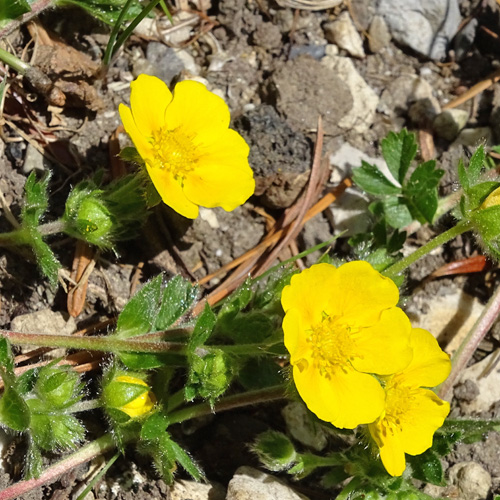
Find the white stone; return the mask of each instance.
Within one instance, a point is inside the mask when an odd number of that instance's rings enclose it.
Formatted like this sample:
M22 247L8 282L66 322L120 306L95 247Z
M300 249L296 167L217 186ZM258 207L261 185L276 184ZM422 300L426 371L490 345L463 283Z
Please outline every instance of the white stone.
M448 472L450 482L458 487L460 500L483 500L488 497L492 484L492 480L490 475L480 464L473 462L461 462L451 467Z
M336 20L325 25L324 29L327 40L334 43L339 47L347 51L351 56L359 58L364 58L365 56L362 39L352 21L348 11L345 11L340 14Z
M461 379L462 382L469 379L475 383L479 391L478 395L471 403L462 402L461 408L467 414L471 414L489 410L491 406L500 400L500 351L497 350L479 362L469 367L464 370Z
M324 429L302 403L298 402L292 402L283 408L282 413L288 429L293 438L304 445L317 451L324 449L327 444L327 434Z
M67 320L62 312L55 312L48 309L38 311L18 316L13 319L11 323L11 330L18 332L34 334L37 333L49 334L70 335L76 330L76 324L74 318L68 316Z
M245 466L237 469L235 474L229 483L226 500L308 500L307 497L294 491L292 488L271 475L265 473L250 467Z
M469 112L461 109L447 109L440 113L435 119L433 125L434 131L441 137L447 140L451 141L455 139L459 133L465 126L469 118Z
M179 480L174 483L170 488L170 500L184 500L188 499L193 500L224 500L226 495L226 491L221 485L216 483L212 484L201 483L193 481Z
M354 131L358 133L365 133L370 127L374 121L379 98L372 88L367 84L355 68L351 59L338 56L325 56L321 61L324 65L333 70L337 75L348 87L352 95L353 103L351 110L346 115L342 117L338 124L342 128Z
M368 34L368 42L370 50L374 53L378 53L387 46L388 46L391 39L391 35L387 26L382 16L375 15L371 23Z
M207 208L201 207L200 206L199 212L200 218L205 221L209 224L211 228L216 229L220 227L216 214L213 210Z

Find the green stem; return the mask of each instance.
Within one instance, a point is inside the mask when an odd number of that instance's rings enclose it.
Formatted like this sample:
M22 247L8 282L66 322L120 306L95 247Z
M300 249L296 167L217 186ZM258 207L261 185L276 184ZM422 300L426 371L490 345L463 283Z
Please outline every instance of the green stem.
M116 353L125 352L164 353L170 353L185 354L186 350L186 344L178 342L149 342L140 340L126 339L119 339L112 336L78 337L64 335L30 334L0 330L0 335L8 339L13 345L25 345L49 347L61 347L71 349L76 349L94 351L100 351Z
M190 419L212 414L218 412L260 403L282 399L286 397L286 387L283 385L279 385L244 393L228 396L217 401L213 407L208 403L204 403L188 406L172 413L168 417L170 424L179 423Z
M64 232L67 226L67 223L61 219L54 221L38 226L38 231L44 236L60 233Z
M28 245L31 240L29 231L25 228L22 228L4 233L0 233L0 247L7 247L23 245Z
M102 407L102 402L98 399L92 399L90 400L80 401L76 403L70 407L65 411L68 413L74 413L88 411L96 409Z
M0 59L6 64L23 76L30 67L30 65L24 62L9 52L1 48L0 49Z
M433 250L459 235L471 229L472 225L470 221L466 220L463 220L450 229L439 235L424 245L408 256L397 262L385 270L382 274L387 277L394 279L415 262L429 253Z

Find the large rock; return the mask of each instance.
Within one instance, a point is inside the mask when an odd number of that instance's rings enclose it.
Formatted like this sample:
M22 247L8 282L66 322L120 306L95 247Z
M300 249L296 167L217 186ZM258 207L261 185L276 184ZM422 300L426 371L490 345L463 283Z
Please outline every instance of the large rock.
M409 47L422 55L438 60L446 56L447 46L456 33L461 20L458 0L416 0L412 1L404 0L379 0L378 14L384 17L394 39L401 44Z
M449 478L451 483L458 487L460 500L483 500L487 498L492 484L492 480L490 474L480 465L474 462L462 462L451 467L448 472Z

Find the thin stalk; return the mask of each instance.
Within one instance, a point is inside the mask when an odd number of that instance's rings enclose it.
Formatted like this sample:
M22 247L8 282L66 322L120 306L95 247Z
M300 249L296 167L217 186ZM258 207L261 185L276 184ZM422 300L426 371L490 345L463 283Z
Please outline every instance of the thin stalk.
M25 345L49 347L64 347L62 348L118 353L123 352L166 353L171 353L184 354L187 346L183 343L173 342L149 342L140 340L126 339L120 339L110 336L78 337L62 335L36 334L30 334L15 332L4 330L0 330L0 335L8 339L13 345Z
M24 62L14 55L4 49L0 48L0 59L6 64L23 76L30 67L30 65Z
M463 220L450 229L442 233L421 247L411 254L397 262L385 270L382 274L387 277L394 279L415 262L429 253L433 250L459 235L471 229L472 226L469 220Z
M0 492L0 500L9 500L18 498L22 495L36 488L55 481L62 475L68 471L114 448L115 444L111 434L106 434L90 443L68 457L58 462L44 471L39 478L19 482L1 491Z
M120 457L121 453L117 452L105 465L98 473L90 482L77 498L76 500L84 500L95 485L106 473L115 462Z
M444 399L448 399L452 389L463 370L466 366L482 340L500 315L500 286L497 286L496 290L488 302L475 324L452 357L452 368L449 377L439 386L438 395Z
M221 399L212 406L208 403L204 403L188 406L172 413L168 417L170 424L179 423L194 418L207 415L214 413L265 402L273 401L285 398L286 394L286 389L285 385L279 385L244 393L232 395Z
M111 58L114 46L117 36L126 14L128 11L133 1L134 0L128 0L120 13L120 14L112 30L105 52L103 59L103 66L106 67L109 65Z
M129 25L123 32L117 40L112 49L110 59L115 55L117 51L129 37L138 24L156 7L160 0L151 0L150 2L141 12Z
M67 409L65 413L74 413L88 411L96 409L101 407L103 405L99 399L92 399L90 400L80 401L76 403Z
M47 223L38 226L38 230L41 234L45 236L64 232L67 226L67 223L61 219Z
M3 233L0 233L0 247L9 247L14 246L25 245L29 244L31 240L29 232L26 228L21 228L15 230Z

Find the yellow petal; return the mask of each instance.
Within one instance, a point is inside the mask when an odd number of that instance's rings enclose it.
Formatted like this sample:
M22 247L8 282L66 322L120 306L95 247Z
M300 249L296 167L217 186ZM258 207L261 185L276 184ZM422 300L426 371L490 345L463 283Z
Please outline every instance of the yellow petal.
M363 329L358 333L351 335L356 345L356 353L359 357L352 360L352 364L356 370L367 373L374 373L382 375L392 374L400 371L407 367L413 357L413 351L410 345L411 324L407 316L401 309L394 307L382 312L379 321L373 325Z
M228 128L221 130L217 129L210 129L199 132L193 137L192 142L196 146L196 150L200 157L200 164L209 166L224 165L231 165L250 168L248 164L249 146L240 134L234 130Z
M168 171L168 170L157 167L151 167L147 164L147 170L152 181L155 187L165 204L169 206L177 212L187 218L194 219L198 216L199 210L198 206L189 200L184 193L182 187Z
M165 83L156 77L142 74L136 80L131 83L131 94L130 98L133 117L139 131L146 137L151 137L153 133L165 125L165 112L172 99L172 95Z
M405 455L399 431L395 429L394 433L390 431L382 432L379 421L368 426L370 433L379 447L380 451L380 457L384 466L389 474L393 476L401 476L406 468Z
M310 345L307 341L308 334L303 326L301 316L297 309L290 309L285 315L282 326L284 334L284 344L290 354L290 360L291 364L295 364L300 360L305 359L309 359L311 354L311 349Z
M345 322L358 326L369 326L377 322L381 311L396 306L399 299L399 291L393 281L383 276L365 261L353 261L340 266L331 285L336 293L333 314L341 316Z
M483 202L480 208L483 209L489 208L495 206L500 205L500 187L498 187L492 192L491 192Z
M348 367L340 367L330 372L329 377L322 376L316 366L308 363L304 369L299 365L293 366L293 377L299 394L310 410L321 419L331 423L338 428L347 428L352 429L359 425L372 422L380 415L383 410L385 395L384 391L375 378L369 375L360 373Z
M230 149L219 157L201 157L197 167L184 178L184 192L189 199L199 205L211 208L220 206L227 211L231 211L245 202L253 193L255 189L255 183L252 171L245 156L238 155L230 156ZM222 134L222 141L227 134ZM236 132L227 129L227 132Z
M189 80L185 80L177 84L174 91L174 97L165 114L166 125L168 130L172 130L179 127L183 128L184 133L192 133L197 134L203 131L210 132L211 130L215 134L222 129L227 129L229 125L230 117L229 109L223 99L211 92L201 83Z
M120 116L126 131L132 140L140 156L146 160L153 157L153 151L146 137L138 129L133 117L131 110L126 106L120 103L119 108Z
M303 319L304 327L308 328L321 322L324 311L330 315L330 310L335 299L335 291L332 285L337 269L332 264L323 263L314 265L291 278L291 283L283 289L281 300L282 305L285 312L291 309L296 309Z
M397 375L398 379L402 381L405 385L412 385L416 387L435 387L444 381L448 376L451 370L451 364L449 356L441 350L437 341L430 332L418 328L414 328L411 333L410 342L414 352L413 359L409 365L402 373Z
M419 389L405 413L401 417L401 442L405 452L411 455L417 455L422 453L432 446L434 432L441 427L450 410L450 406L448 402L443 401L431 391L426 389Z

